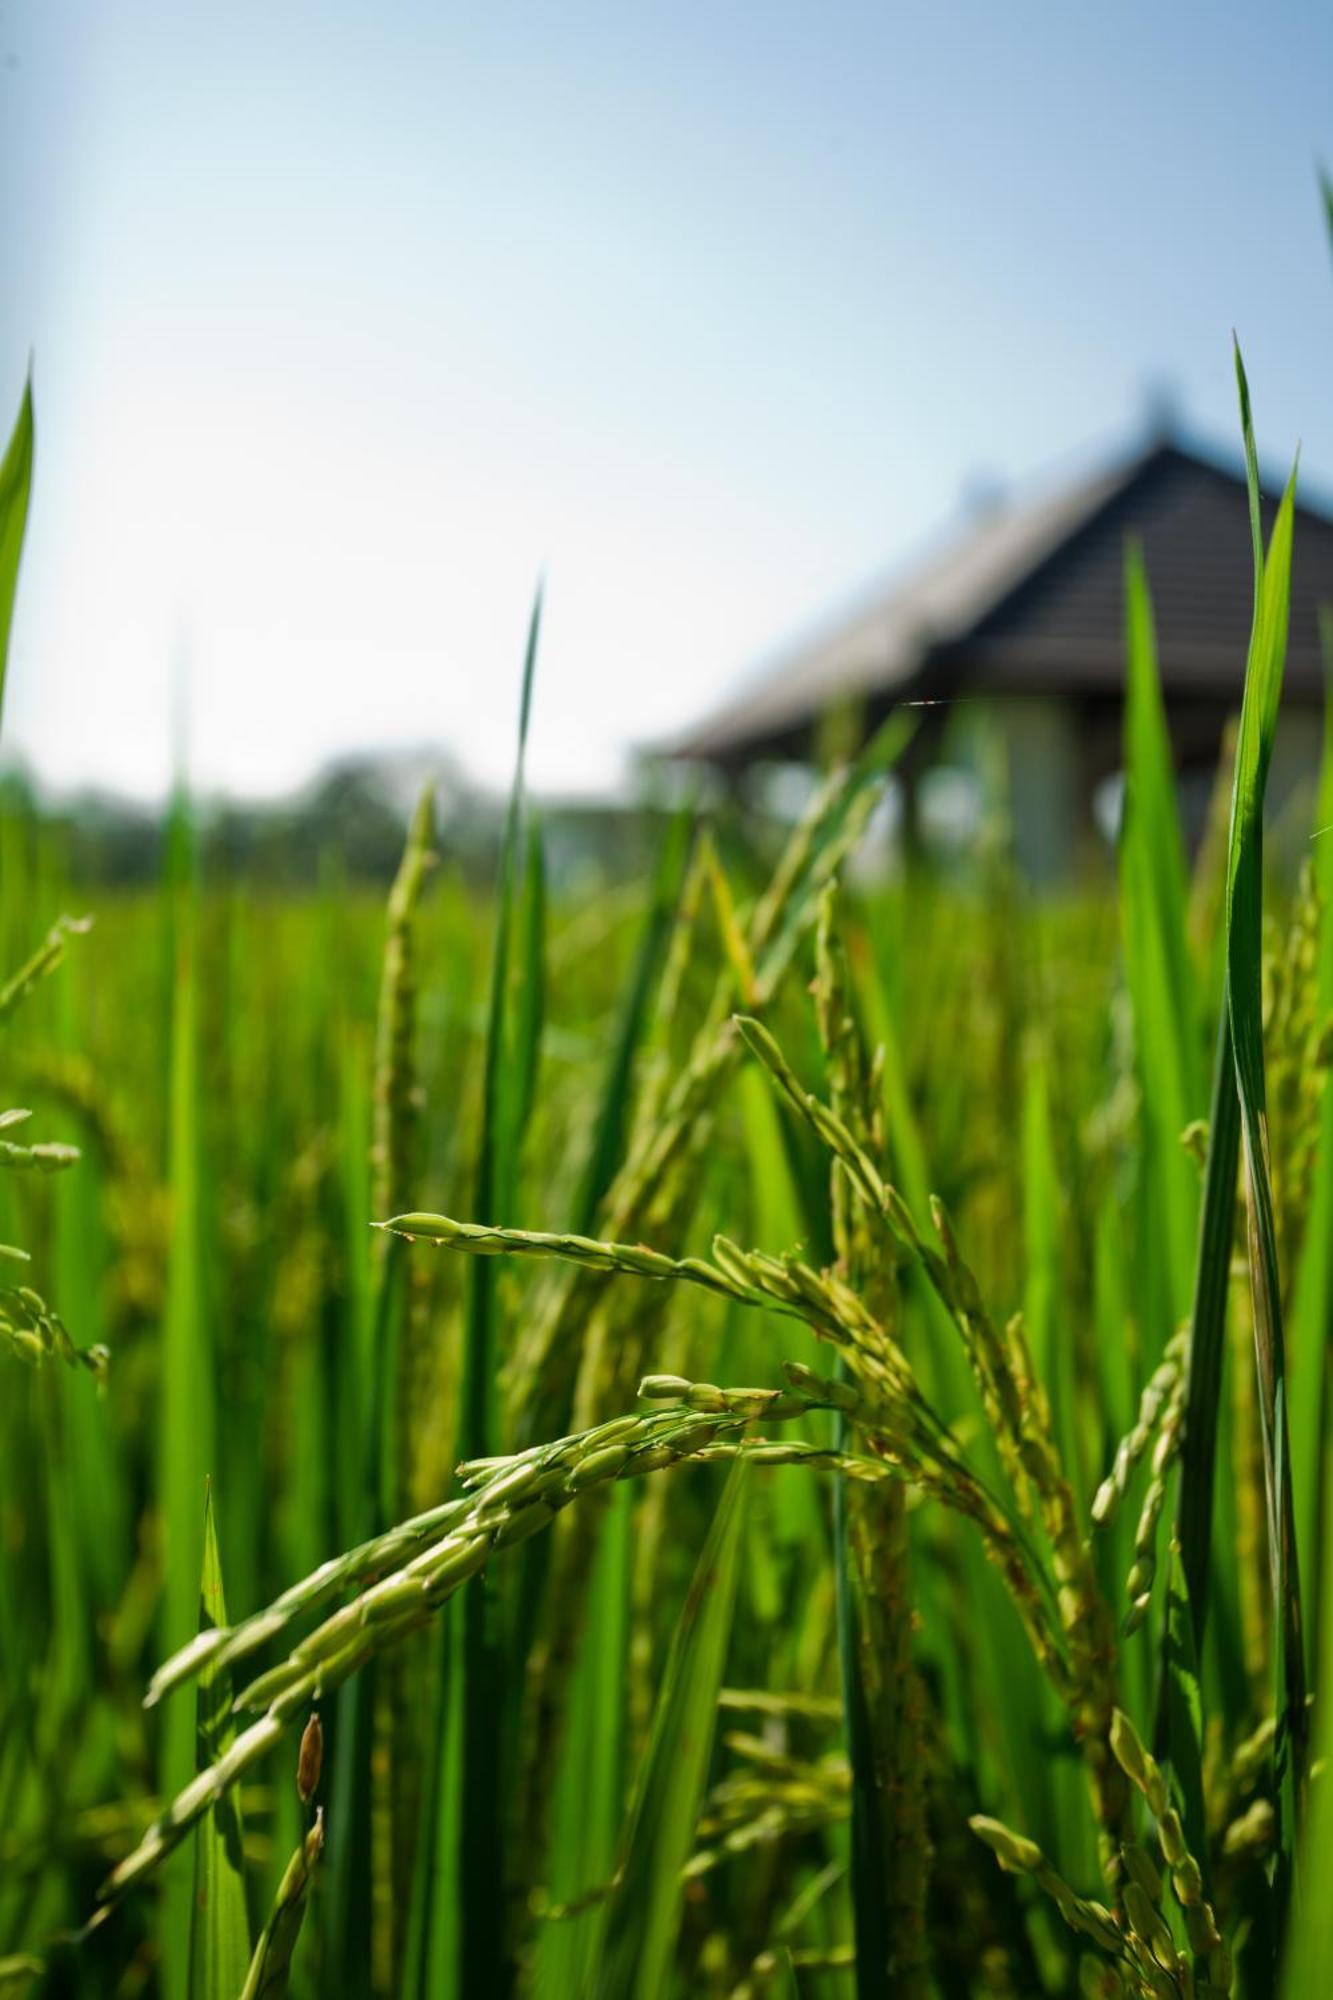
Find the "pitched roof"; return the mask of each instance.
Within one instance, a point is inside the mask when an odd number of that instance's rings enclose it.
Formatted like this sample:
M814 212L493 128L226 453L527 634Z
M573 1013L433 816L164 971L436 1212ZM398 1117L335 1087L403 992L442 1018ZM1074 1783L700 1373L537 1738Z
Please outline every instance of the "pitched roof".
M1160 663L1167 700L1239 700L1250 621L1252 582L1248 502L1242 477L1174 443L1158 443L1051 493L987 509L922 563L873 590L764 666L743 690L672 747L674 755L728 764L799 749L822 711L855 698L880 711L897 701L969 692L1119 697L1123 683L1123 551L1130 536L1141 542L1156 609ZM1333 604L1333 519L1298 505L1287 682L1290 697L1312 701L1322 690L1317 614L1320 603Z

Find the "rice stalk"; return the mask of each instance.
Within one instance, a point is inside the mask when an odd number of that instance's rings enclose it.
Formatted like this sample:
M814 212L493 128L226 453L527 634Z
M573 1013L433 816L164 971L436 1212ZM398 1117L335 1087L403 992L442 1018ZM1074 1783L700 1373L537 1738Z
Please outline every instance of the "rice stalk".
M417 979L415 937L419 903L433 856L434 786L425 784L410 821L402 859L388 899L374 1057L370 1188L372 1202L395 1208L419 1175L421 1099L417 1078ZM407 1683L408 1664L397 1655L374 1682L369 1753L370 1931L370 1990L382 1996L394 1992L401 1951L398 1913L406 1897L420 1789L414 1741L415 1704ZM367 1453L373 1472L374 1525L404 1515L414 1488L415 1418L425 1379L423 1297L392 1238L374 1238L374 1350ZM342 1885L350 1859L353 1827L340 1817L334 1856L334 1878ZM362 1754L355 1738L347 1747L352 1759ZM365 1710L359 1705L348 1713L359 1721Z
M239 2000L282 2000L289 1990L292 1959L303 1923L309 1894L325 1841L322 1808L286 1866L272 1907L256 1945L255 1952L239 1995Z
M922 1699L913 1658L905 1491L893 1484L872 1488L837 1480L834 1491L840 1650L852 1775L852 1896L856 1928L858 1990L865 1995L926 1991L925 1908L929 1858L919 1751ZM883 1157L884 1141L876 1079L866 1058L852 1010L846 962L837 935L834 884L821 895L813 992L834 1111L868 1152ZM882 1245L876 1241L839 1160L830 1168L830 1202L839 1275L852 1290L866 1294L874 1316L885 1322L896 1310L896 1275Z
M1050 1427L1049 1409L1021 1386L1029 1371L1013 1326L1001 1332L987 1315L974 1277L962 1260L941 1203L931 1209L941 1252L926 1242L897 1190L884 1181L861 1145L834 1112L802 1087L771 1034L757 1020L740 1020L743 1035L779 1087L845 1169L858 1197L892 1242L913 1256L957 1329L970 1362L1016 1494L1028 1483L1050 1544L1063 1644L1071 1679L1057 1676L1089 1769L1098 1814L1107 1842L1103 1860L1113 1874L1116 1864L1112 1845L1127 1803L1124 1785L1109 1753L1109 1728L1115 1704L1114 1649L1109 1617Z
M580 1278L554 1288L519 1341L506 1370L514 1428L520 1441L566 1423L585 1429L626 1402L660 1338L664 1301L645 1300L627 1323L613 1320L594 1278ZM597 1227L601 1235L621 1240L686 1227L699 1190L698 1164L708 1143L717 1099L740 1056L728 1018L735 996L730 973L721 978L687 1058L664 1087L660 1070L632 1122L629 1150L598 1211ZM911 723L893 717L850 771L830 781L793 833L745 929L745 948L761 1002L778 990L820 890L859 838L873 803L873 785L896 758L911 734ZM535 1839L545 1827L550 1780L557 1765L566 1689L575 1660L597 1524L594 1510L580 1510L554 1544L545 1584L546 1632L527 1666L528 1738L542 1753L529 1758L526 1819ZM683 976L693 931L689 890L663 976L667 992Z

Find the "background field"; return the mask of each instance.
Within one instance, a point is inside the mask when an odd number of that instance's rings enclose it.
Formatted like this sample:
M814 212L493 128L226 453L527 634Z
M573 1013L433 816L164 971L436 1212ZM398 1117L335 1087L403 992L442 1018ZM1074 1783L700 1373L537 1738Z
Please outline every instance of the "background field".
M1125 554L1124 796L1113 870L1038 897L1016 870L1001 763L967 851L890 853L873 828L917 720L909 706L836 758L798 820L689 802L622 821L613 846L536 809L524 780L543 603L534 603L521 679L515 774L502 819L437 818L437 782L420 789L390 885L333 831L214 822L179 785L163 831L113 870L70 816L45 816L17 782L0 800L0 1012L7 1094L0 1162L0 1984L54 1994L273 2000L283 1992L386 1996L957 1995L1306 1995L1333 1971L1319 1876L1333 1852L1323 1688L1333 1622L1324 1546L1333 1280L1333 726L1314 798L1288 798L1265 866L1264 800L1281 696L1290 597L1294 474L1265 541L1247 383L1236 355L1254 546L1254 615L1242 696L1198 852L1185 855L1143 561ZM33 453L28 399L0 470L0 689Z
M590 880L540 902L535 819L498 905L442 853L386 921L379 888L342 879L313 894L277 893L198 859L191 809L179 802L158 890L97 890L95 922L6 1030L8 1092L84 1159L61 1176L7 1179L2 1236L30 1247L35 1277L78 1343L112 1351L104 1387L83 1369L7 1367L0 1501L4 1712L0 1946L17 1954L88 1917L101 1882L195 1763L191 1697L144 1715L150 1673L195 1627L207 1472L230 1613L246 1615L367 1531L440 1499L460 1453L463 1364L483 1310L496 1363L520 1371L553 1297L550 1268L409 1252L389 1290L371 1218L411 1208L484 1215L478 1155L502 1153L503 1219L538 1228L586 1227L647 1098L681 1071L717 984L750 980L738 929L785 829L717 824L719 865L683 819L667 832L657 882ZM1198 857L1177 943L1189 982L1188 1063L1166 1120L1144 1088L1162 982L1126 953L1107 884L1034 902L1007 864L1001 795L975 853L942 877L924 861L847 890L841 914L855 1016L882 1050L883 1154L917 1212L938 1192L997 1318L1021 1309L1045 1375L1079 1512L1085 1515L1173 1326L1189 1309L1200 1172L1178 1129L1203 1114L1221 947L1224 850L1216 839ZM463 1846L491 1819L509 1893L438 1848L461 1750L435 1709L466 1635L412 1637L379 1664L366 1710L325 1702L327 1845L294 1973L297 1992L489 1990L450 1970L452 1881L495 1904L488 1949L538 1991L578 1992L605 1940L606 1896L561 1919L549 1912L609 1883L674 1634L728 1474L706 1465L615 1488L573 1575L508 1558L497 1592L504 1673L490 1720L495 1795L458 1811ZM702 1821L676 1833L696 1862L665 1923L680 1992L853 1991L847 1790L828 1476L777 1468L752 1474L720 1653L724 1695ZM1074 1975L1070 1933L998 1871L965 1822L995 1811L1036 1840L1080 1892L1097 1879L1096 1833L1067 1720L1041 1681L1014 1608L971 1533L929 1502L910 1506L909 1602L885 1608L912 1655L910 1768L934 1860L919 1876L938 1991L1063 1992ZM1213 1868L1242 1934L1266 1904L1263 1752L1236 1753L1270 1707L1259 1450L1242 1258L1233 1303L1208 1680ZM674 1254L706 1251L714 1230L825 1265L834 1256L826 1154L752 1062L732 1061L696 1114L681 1171L665 1177L642 1235ZM625 1369L588 1377L599 1319L629 1363L723 1384L780 1384L783 1359L829 1365L799 1323L627 1277L579 1281L566 1366L519 1383L491 1419L506 1444L618 1413ZM1329 957L1308 875L1279 889L1264 937L1280 1216L1293 1290L1324 1247L1303 1251L1307 1208L1328 1203L1326 1155L1313 1161L1324 1070L1316 995ZM189 1848L79 1949L56 1949L48 1990L93 1994L191 1990ZM4 963L24 960L57 912L85 910L64 835L12 798L0 828ZM292 1740L244 1785L245 1875L257 1923L299 1833ZM923 1289L894 1281L903 1344L968 1449L987 1461L980 1413ZM794 961L765 1015L803 1076L820 1076L806 914ZM534 1757L519 1667L566 1625L552 1576L580 1596ZM1149 1736L1162 1615L1160 1582L1146 1621L1121 1650L1122 1699ZM1123 1608L1139 1494L1094 1547L1110 1601ZM1124 925L1159 919L1136 883L1124 861ZM496 1037L494 947L499 912L511 927ZM666 1991L623 1970L604 1991ZM635 1882L638 1939L655 1892Z

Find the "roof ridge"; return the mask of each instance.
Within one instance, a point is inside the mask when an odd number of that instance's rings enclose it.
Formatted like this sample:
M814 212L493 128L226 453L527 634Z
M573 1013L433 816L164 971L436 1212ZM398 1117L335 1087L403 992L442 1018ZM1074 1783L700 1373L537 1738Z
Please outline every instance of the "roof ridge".
M1134 446L1062 480L1036 477L986 511L952 522L927 545L817 619L796 639L760 660L702 721L661 747L667 755L706 758L742 754L745 744L785 739L839 700L904 691L931 655L967 644L985 623L1009 612L1016 594L1048 574L1050 566L1142 483L1148 526L1157 493L1178 494L1170 467L1188 467L1200 492L1216 480L1243 501L1244 477L1177 434L1142 437ZM1298 511L1333 534L1333 521L1305 502ZM1109 631L1103 593L1092 614Z
M813 657L869 622L892 618L895 608L909 607L933 581L957 569L958 563L1004 534L1012 536L1026 524L1052 516L1048 554L1065 534L1074 532L1135 479L1152 459L1172 447L1155 439L1124 454L1121 459L1057 487L1019 499L1006 496L979 516L951 522L925 546L812 621L803 634L754 661L730 696L664 749L669 756L707 755L706 739L726 733L736 720L781 704L785 689L805 686ZM910 673L912 661L903 656L898 675L881 671L893 661L881 661L873 685L890 685ZM846 686L826 688L830 700L864 691L866 681L850 675ZM997 583L993 602L999 602L1014 580L1006 564L1005 578Z

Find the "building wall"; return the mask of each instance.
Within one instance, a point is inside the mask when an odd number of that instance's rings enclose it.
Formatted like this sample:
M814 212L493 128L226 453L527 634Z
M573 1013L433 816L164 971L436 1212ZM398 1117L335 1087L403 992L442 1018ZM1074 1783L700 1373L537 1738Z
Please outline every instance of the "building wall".
M1041 697L1015 697L996 701L989 706L986 722L1001 746L1008 782L1009 806L1016 858L1025 876L1036 885L1051 884L1067 874L1085 837L1089 816L1084 780L1084 762L1077 716L1069 704Z
M1016 856L1029 879L1038 885L1056 883L1078 868L1092 846L1105 853L1105 831L1094 826L1092 803L1097 786L1121 770L1122 713L1085 712L1079 705L1035 698L1000 700L989 706L986 724L1005 746ZM1267 853L1271 864L1284 874L1294 873L1309 850L1322 745L1322 715L1308 705L1292 704L1280 716L1267 790ZM1220 707L1214 721L1167 712L1177 767L1183 831L1191 852L1199 842L1215 784L1223 713Z

